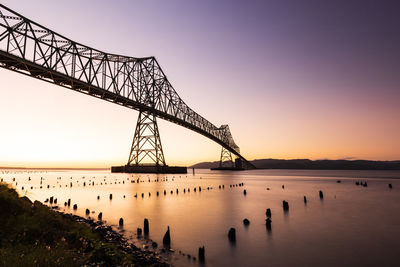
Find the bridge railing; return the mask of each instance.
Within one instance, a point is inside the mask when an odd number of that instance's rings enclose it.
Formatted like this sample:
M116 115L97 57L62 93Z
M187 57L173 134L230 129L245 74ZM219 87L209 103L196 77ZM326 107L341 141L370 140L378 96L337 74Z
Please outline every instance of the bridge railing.
M90 94L96 91L97 96L108 100L113 99L119 104L127 105L131 103L130 107L138 110L145 109L151 109L177 123L211 137L235 154L241 157L239 147L235 144L228 126L217 127L193 110L182 100L168 80L157 61L154 57L139 58L123 56L104 52L73 41L59 34L28 19L0 4L0 42L1 62L2 66L11 69L79 91ZM9 60L10 55L19 60L18 64ZM97 88L103 90L100 94L95 89Z

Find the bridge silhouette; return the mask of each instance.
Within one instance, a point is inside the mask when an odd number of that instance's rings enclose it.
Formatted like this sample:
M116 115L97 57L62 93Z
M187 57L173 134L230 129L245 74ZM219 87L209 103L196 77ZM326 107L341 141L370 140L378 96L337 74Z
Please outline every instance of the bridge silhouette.
M0 4L0 67L14 71L82 93L139 111L138 119L127 166L133 166L146 165L146 161L150 161L151 165L160 166L166 166L156 119L157 117L174 123L194 131L214 141L222 146L220 162L220 168L226 168L255 168L240 154L240 150L234 141L228 125L216 126L190 108L179 96L165 75L155 57L148 57L138 58L106 53L73 41L35 22ZM232 153L237 156L235 167L232 158Z

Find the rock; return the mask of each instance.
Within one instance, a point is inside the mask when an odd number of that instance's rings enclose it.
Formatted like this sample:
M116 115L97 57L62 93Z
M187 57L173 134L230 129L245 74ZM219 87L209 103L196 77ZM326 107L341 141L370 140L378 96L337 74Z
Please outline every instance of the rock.
M120 218L119 221L119 226L122 227L124 223L124 222L123 218Z
M392 184L388 184L388 186L391 190L392 188Z
M270 218L272 215L271 210L272 209L268 208L266 210L266 216Z
M244 189L243 194L246 195L247 193L246 189Z
M142 229L141 228L137 228L137 235L140 236L142 235Z
M228 233L228 238L230 242L235 242L236 240L236 233L235 228L230 228L229 232Z
M243 221L243 223L246 227L247 226L251 223L250 222L246 217Z
M289 205L287 201L283 200L283 209L284 211L288 211L289 209Z
M100 220L101 222L102 218L102 213L101 211L98 215L98 220Z
M200 247L198 251L198 257L200 262L204 262L205 260L205 247L203 246L204 247Z
M149 234L149 222L147 218L145 218L144 221L144 234L147 235Z
M152 243L152 247L155 248L159 247L158 246L158 244L157 243L153 241Z
M168 247L170 246L171 239L170 236L170 230L169 225L167 229L167 230L163 238L163 244Z
M320 189L319 194L320 199L323 199L323 193Z

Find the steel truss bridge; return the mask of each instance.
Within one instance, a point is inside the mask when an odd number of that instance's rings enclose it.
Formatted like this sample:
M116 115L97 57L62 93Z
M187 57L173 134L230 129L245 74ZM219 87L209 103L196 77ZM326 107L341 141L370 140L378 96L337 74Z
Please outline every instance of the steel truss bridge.
M223 158L228 154L232 153L242 160L249 167L254 167L240 153L239 148L234 141L228 125L216 126L190 108L179 96L169 81L155 58L151 57L138 58L106 53L73 41L53 31L34 22L1 4L0 5L0 67L14 71L70 89L139 111L139 116L127 165L138 165L146 158L150 158L155 165L166 165L163 153L156 120L157 117L185 127L209 138L222 146L220 165L224 163Z

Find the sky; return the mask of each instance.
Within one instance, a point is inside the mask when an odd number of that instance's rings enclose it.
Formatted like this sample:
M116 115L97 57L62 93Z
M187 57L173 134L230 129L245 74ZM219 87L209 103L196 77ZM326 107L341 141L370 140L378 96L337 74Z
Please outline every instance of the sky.
M216 125L228 124L243 156L249 160L265 158L280 158L400 160L400 16L400 3L396 1L356 1L352 0L324 1L214 1L102 1L2 0L1 3L36 22L73 40L106 52L138 57L155 56L177 92L190 107ZM0 68L0 166L41 167L106 167L125 164L128 158L138 112ZM198 162L219 160L221 147L205 137L182 127L159 119L159 128L167 165L190 165Z

